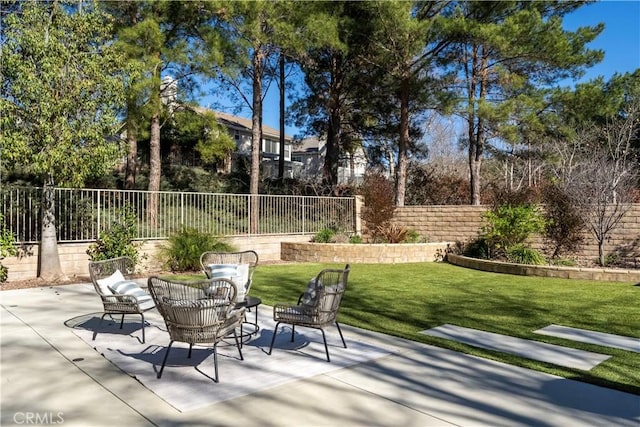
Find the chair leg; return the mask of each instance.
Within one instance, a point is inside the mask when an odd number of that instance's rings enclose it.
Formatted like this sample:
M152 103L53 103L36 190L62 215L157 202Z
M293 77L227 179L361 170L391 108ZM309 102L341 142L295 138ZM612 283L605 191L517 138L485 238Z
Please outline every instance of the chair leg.
M120 326L120 329L123 329L124 316L126 315L122 314Z
M344 348L347 348L347 346L342 333L338 322L336 321L335 323L339 332Z
M278 327L280 324L280 322L277 322L275 326L271 342L269 350L267 354L270 355L271 355L277 332Z
M158 380L160 377L161 379L162 373L164 368L172 345L174 341L170 341L169 345L168 345L166 353L160 370L157 375Z
M103 313L103 314L100 319L99 327L101 326L104 318L107 314L108 313ZM94 331L94 333L92 339L93 340L95 340L97 336L97 331Z
M142 336L142 342L144 345L145 341L145 324L144 315L145 314L141 313L141 318Z
M192 353L192 351L193 343L190 343L189 347L188 358L191 359Z
M242 360L244 360L241 348L242 348L241 341L242 340L239 340L238 336L235 330L235 328L233 332L236 345L237 346L239 353L241 361Z
M217 351L217 342L215 342L213 347L214 359L214 365L215 371L214 382L218 383L219 382L218 371Z
M326 354L327 358L327 361L330 362L330 358L329 354L328 347L324 330L321 328L319 328L322 333L325 349Z
M294 342L295 326L296 325L292 325L291 341L292 342Z

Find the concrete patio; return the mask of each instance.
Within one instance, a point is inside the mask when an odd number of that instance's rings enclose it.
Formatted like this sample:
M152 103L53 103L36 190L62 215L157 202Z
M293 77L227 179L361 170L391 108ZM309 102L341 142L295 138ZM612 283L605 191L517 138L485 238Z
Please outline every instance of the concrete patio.
M180 412L112 363L79 338L65 323L72 318L101 310L100 302L89 283L0 292L1 395L1 426L62 424L73 426L149 425L166 426L253 426L336 426L636 426L640 425L640 396L624 393L418 343L344 326L345 339L360 339L391 350L391 354L364 363L299 380L190 411ZM218 384L211 382L210 392L215 394Z

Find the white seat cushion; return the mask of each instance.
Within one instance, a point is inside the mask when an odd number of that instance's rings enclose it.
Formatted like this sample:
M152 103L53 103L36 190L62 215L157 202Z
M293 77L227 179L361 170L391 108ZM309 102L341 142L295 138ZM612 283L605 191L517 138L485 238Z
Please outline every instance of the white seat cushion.
M125 280L110 286L109 287L114 294L119 295L128 295L133 296L137 299L140 310L143 311L154 307L155 305L151 296L141 288L140 288L136 282L132 281L127 281Z
M238 288L237 301L238 302L244 301L246 294L246 290L248 286L249 274L249 264L238 264L236 274L236 278L232 279L236 284Z
M117 283L122 282L126 280L120 270L116 270L112 275L102 279L96 281L101 291L105 295L112 295L113 293L109 287L114 285Z
M212 280L223 278L233 281L237 289L236 302L242 302L245 298L245 293L249 275L249 264L209 264L208 267L210 272L210 276Z
M208 266L211 278L215 279L226 278L224 279L234 280L237 274L237 270L238 264L209 264Z

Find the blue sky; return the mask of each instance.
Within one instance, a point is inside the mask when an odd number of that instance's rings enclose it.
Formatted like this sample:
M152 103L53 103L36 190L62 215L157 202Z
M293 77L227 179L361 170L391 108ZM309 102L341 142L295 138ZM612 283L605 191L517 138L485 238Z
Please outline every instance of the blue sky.
M602 75L607 80L617 72L624 73L640 68L640 0L610 1L606 0L593 3L583 6L564 18L564 27L568 30L574 30L581 26L593 26L601 22L605 23L605 29L588 47L594 49L601 49L605 52L604 61L587 70L581 81L587 81ZM274 128L279 129L279 112L277 87L274 83L265 101L263 123ZM297 129L287 125L285 130L287 135L295 135ZM246 109L237 115L249 118L251 113ZM201 105L207 105L207 102L212 102L210 96L200 100ZM568 86L574 82L566 82Z
M640 0L628 0L626 1L601 1L583 6L564 18L564 27L568 30L574 30L580 26L595 25L601 22L605 22L605 30L590 44L588 48L604 50L605 54L603 61L588 70L582 80L589 80L601 75L607 80L617 72L622 73L640 68Z

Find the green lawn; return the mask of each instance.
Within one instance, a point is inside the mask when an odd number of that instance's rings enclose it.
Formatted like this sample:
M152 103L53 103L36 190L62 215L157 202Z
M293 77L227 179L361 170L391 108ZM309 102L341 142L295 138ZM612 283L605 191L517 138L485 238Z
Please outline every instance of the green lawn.
M640 338L640 287L630 283L601 282L515 276L475 271L442 263L417 263L413 264L352 264L348 287L339 317L341 323L347 324L562 376L640 394L640 353L636 353L535 334L535 330L551 324L556 324ZM446 323L612 355L613 357L587 372L575 369L570 369L487 350L483 350L418 333L422 330ZM264 303L270 305L276 302L295 302L309 280L324 267L342 267L335 264L276 264L259 266L255 273L251 294L261 297Z

